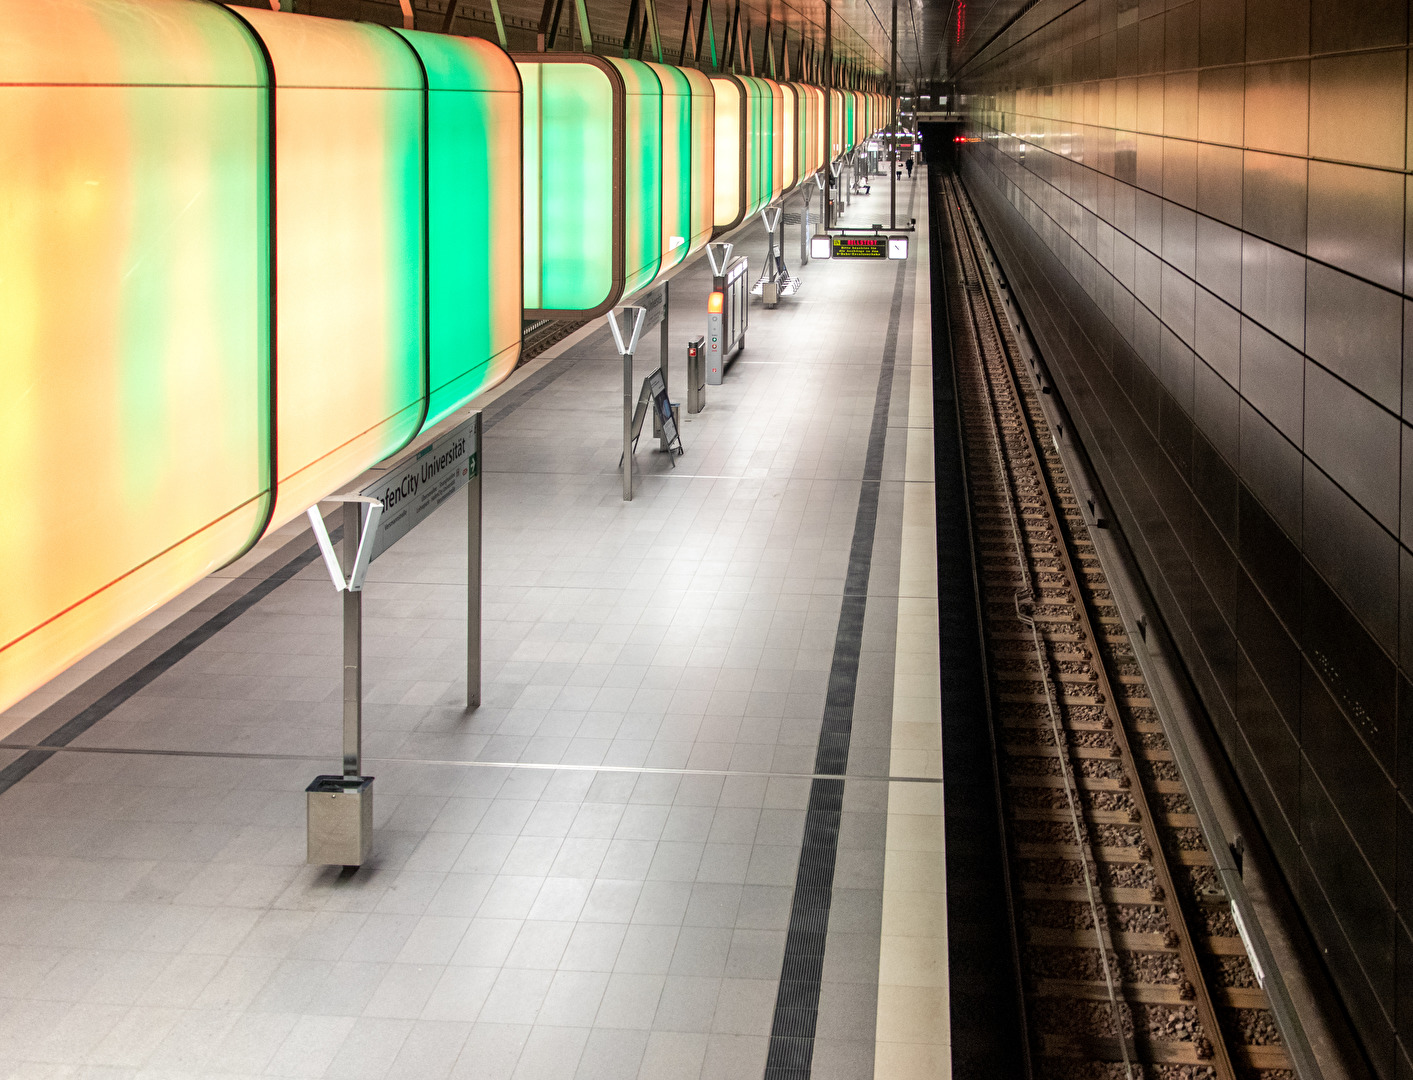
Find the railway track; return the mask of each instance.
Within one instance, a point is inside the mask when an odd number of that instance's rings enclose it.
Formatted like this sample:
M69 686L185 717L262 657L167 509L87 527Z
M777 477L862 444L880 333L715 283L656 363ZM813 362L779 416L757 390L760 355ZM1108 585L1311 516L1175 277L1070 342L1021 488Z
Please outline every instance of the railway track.
M935 205L946 239L943 265L958 387L1010 879L1032 1075L1050 1080L1283 1080L1295 1077L1221 887L1051 433L981 254L982 239L966 194L954 177L941 177Z

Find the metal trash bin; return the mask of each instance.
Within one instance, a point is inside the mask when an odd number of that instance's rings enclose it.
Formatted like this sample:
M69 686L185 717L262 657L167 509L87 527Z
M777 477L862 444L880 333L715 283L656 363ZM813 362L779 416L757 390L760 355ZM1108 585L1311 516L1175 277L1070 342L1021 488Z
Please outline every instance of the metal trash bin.
M360 866L366 861L370 850L373 827L373 777L348 777L336 775L320 775L307 787L307 863L313 865Z
M689 415L701 412L706 402L706 360L705 337L700 336L687 342L687 364L688 388L687 403Z

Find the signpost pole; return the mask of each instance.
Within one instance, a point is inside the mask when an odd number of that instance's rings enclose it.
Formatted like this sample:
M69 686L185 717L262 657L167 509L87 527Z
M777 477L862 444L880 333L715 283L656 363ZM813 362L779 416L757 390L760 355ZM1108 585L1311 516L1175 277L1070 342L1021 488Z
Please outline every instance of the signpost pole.
M898 5L897 0L893 0L892 9L891 57L890 76L890 91L893 107L893 117L891 146L890 185L890 229L896 229L896 194L898 161L897 140L897 35Z
M664 282L662 286L662 312L660 328L660 364L664 385L670 398L669 363L670 351L669 328L670 305L669 288L670 282ZM655 425L659 429L660 449L665 452L669 449L667 435L660 422Z
M479 410L473 414L473 453L471 474L467 487L468 526L467 549L468 582L467 591L467 706L472 709L481 705L482 633L482 525L483 520L482 481L483 464L482 449L483 414Z
M343 634L343 775L347 778L361 777L362 615L362 588L356 590L344 589L342 598ZM353 574L362 531L363 503L347 501L344 505L343 571L347 577Z
M622 355L623 363L623 463L622 467L623 499L630 502L633 497L632 469L633 465L632 424L634 403L633 386L633 354L626 350Z

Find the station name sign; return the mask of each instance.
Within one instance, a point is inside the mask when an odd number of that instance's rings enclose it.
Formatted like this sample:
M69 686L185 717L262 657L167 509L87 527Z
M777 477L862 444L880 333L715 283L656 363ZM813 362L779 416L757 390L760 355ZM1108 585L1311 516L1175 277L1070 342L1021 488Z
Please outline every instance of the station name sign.
M361 494L381 502L384 507L371 558L375 559L415 527L478 473L479 464L474 443L476 418L472 417L389 470L383 477L363 489Z

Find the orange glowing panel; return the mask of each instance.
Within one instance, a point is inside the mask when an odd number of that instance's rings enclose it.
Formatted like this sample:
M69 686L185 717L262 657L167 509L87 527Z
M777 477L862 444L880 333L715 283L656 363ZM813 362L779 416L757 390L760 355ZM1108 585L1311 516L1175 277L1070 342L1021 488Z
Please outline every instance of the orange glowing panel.
M269 285L265 244L268 211L267 74L261 53L243 25L223 7L178 0L44 0L5 5L0 33L0 452L7 474L0 538L0 709L7 707L183 589L244 551L259 533L270 510Z
M797 129L801 96L793 84L785 83L780 85L782 107L783 135L780 144L780 149L783 155L783 177L782 188L787 190L793 187L800 178L799 167Z
M770 104L770 157L768 165L769 189L771 193L765 201L770 202L791 185L786 179L786 158L785 141L788 133L785 116L785 94L781 84L769 78L760 78L763 88L769 91Z
M422 66L408 43L387 29L367 24L240 8L270 54L276 88L276 416L278 491L272 527L284 522L407 443L423 424L428 383L427 358L425 85Z

